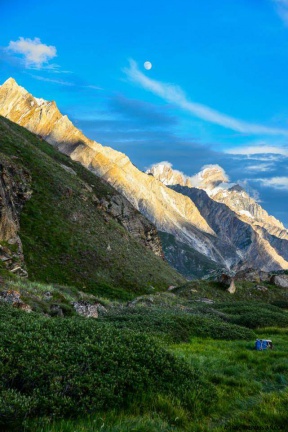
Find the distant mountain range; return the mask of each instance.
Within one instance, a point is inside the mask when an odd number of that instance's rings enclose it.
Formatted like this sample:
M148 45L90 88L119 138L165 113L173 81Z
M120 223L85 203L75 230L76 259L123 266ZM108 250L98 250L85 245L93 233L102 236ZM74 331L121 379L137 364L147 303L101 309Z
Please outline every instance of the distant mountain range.
M180 172L173 170L169 164L163 163L156 165L145 173L136 168L126 155L87 138L67 117L62 115L54 102L49 102L34 97L10 78L0 88L0 114L36 134L59 150L108 182L125 197L138 210L154 224L160 232L165 256L172 266L188 278L203 276L217 269L233 270L253 267L267 271L288 269L288 232L280 221L271 216L239 185L229 183L224 171L219 166L209 166L195 176L187 177Z

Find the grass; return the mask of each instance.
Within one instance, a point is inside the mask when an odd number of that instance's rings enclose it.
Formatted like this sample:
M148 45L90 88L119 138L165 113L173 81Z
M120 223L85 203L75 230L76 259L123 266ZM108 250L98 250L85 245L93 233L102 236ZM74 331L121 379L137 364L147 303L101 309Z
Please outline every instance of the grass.
M275 346L274 350L258 352L253 349L254 341L216 341L212 339L193 338L190 342L170 346L170 351L199 373L208 387L212 385L216 394L210 393L210 405L201 396L201 388L196 396L193 407L188 408L175 397L156 395L153 400L148 397L136 402L124 411L114 410L91 415L85 418L55 421L47 418L35 421L26 429L39 432L94 431L118 432L127 431L149 432L158 431L200 431L204 432L213 431L218 432L251 430L276 431L286 431L288 418L288 329L267 328L259 332L258 336L264 338L271 338Z
M214 384L217 391L218 399L214 407L213 413L209 413L209 417L201 418L201 423L205 426L203 430L213 430L217 431L232 430L243 430L247 427L268 430L285 430L288 419L287 403L288 391L288 329L282 329L280 336L277 330L267 328L258 333L258 337L272 339L275 346L274 350L260 352L253 350L253 342L219 342L212 340L195 339L189 344L174 345L173 351L192 366L205 372L205 377L209 382Z
M36 281L74 286L84 292L116 299L128 300L137 295L167 289L169 285L182 283L184 279L165 263L161 258L157 257L134 238L113 218L107 218L103 211L95 203L95 196L99 201L103 198L109 201L113 196L119 194L114 189L88 170L56 150L46 142L38 139L35 135L5 119L0 118L0 139L1 157L6 163L24 167L32 175L32 197L25 205L21 213L20 228L20 235L23 245L25 259L30 279ZM76 176L68 172L61 165L74 169Z
M99 303L105 307L108 306L113 306L113 302L106 298L85 293L78 290L75 287L63 286L55 284L45 284L24 279L17 277L11 279L9 278L2 280L2 290L4 291L11 290L19 292L21 300L22 301L30 306L34 312L53 316L53 306L57 306L61 308L64 315L67 316L71 316L76 314L75 310L72 304L74 302L85 301L89 303Z

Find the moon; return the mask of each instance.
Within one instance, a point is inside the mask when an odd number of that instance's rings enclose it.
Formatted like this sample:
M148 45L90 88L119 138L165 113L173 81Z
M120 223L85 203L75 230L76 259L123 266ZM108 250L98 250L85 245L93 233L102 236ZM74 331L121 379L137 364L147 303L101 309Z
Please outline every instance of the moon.
M145 61L144 66L145 69L147 70L151 70L152 66L152 63L149 61Z

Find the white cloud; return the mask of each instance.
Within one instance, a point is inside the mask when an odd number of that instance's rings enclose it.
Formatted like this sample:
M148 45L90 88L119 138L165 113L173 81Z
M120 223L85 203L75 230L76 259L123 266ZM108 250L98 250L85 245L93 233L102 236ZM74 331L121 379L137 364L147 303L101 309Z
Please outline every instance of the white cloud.
M262 178L252 180L255 181L260 182L262 186L269 187L276 189L284 190L288 190L288 177L273 177L271 178Z
M287 26L288 24L288 0L272 0L275 5L276 5L277 11L280 17Z
M274 168L274 164L272 163L262 163L264 164L250 165L246 167L245 166L245 170L247 170L253 172L268 172L273 170Z
M238 132L259 135L259 134L270 135L288 135L288 130L273 128L245 122L223 114L207 106L197 103L188 100L181 88L172 84L160 82L147 77L139 70L135 61L131 60L129 68L124 69L124 71L130 80L138 84L147 90L155 94L168 102L176 105L182 109L201 119L224 127Z
M264 145L258 144L260 145L255 145L247 146L231 149L225 150L225 153L236 155L244 155L248 156L255 155L271 154L280 155L288 157L288 148L278 146Z
M22 55L24 58L25 68L33 68L40 69L46 66L47 68L47 63L52 59L57 56L57 51L55 46L50 46L43 44L39 38L32 39L20 37L18 41L10 41L10 42L7 48L8 51L15 54Z

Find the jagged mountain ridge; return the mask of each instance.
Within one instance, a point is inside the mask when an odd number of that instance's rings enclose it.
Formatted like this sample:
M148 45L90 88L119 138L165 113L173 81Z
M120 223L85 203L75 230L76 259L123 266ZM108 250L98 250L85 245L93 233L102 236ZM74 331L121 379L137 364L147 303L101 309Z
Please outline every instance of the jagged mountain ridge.
M193 187L204 190L213 200L226 205L233 211L245 222L253 225L255 229L258 227L262 227L271 235L288 240L288 230L284 227L282 223L273 216L269 215L240 185L233 183L229 183L229 180L223 169L217 165L212 165L205 167L196 175L189 177L179 171L172 169L171 164L164 162L156 164L146 171L165 184L173 186L174 185Z
M253 257L252 261L259 266L266 252L269 251L268 255L273 255L273 248L283 259L281 265L286 268L286 261L288 258L288 231L279 220L268 214L239 184L230 184L227 176L222 168L216 165L207 166L199 173L191 177L186 176L182 173L176 170L174 175L171 165L165 162L153 165L147 172L180 193L190 197L196 205L202 215L217 234L225 238L228 243L230 242L235 246L240 243L238 248L242 253L243 259L251 260L251 253ZM258 234L257 242L259 251L257 255L257 248L249 251L242 247L241 242L244 233L249 232L247 224ZM247 238L253 234L251 230Z
M206 257L222 266L230 267L238 264L243 261L242 252L233 246L213 230L192 199L165 186L162 181L154 176L143 173L134 166L126 155L88 139L70 121L66 116L62 116L54 102L48 102L34 98L25 90L18 86L14 79L9 79L0 88L0 114L23 126L42 137L58 149L80 163L93 172L103 178L121 193L160 230L173 235L179 241L188 245ZM275 248L269 246L266 256L256 264L266 270L275 270L288 267L288 263L280 255ZM224 180L216 171L213 179L207 171L202 179L198 177L198 182L206 180L205 188L213 190ZM251 241L257 245L263 233L254 229L251 235ZM179 182L179 173L173 173L170 182ZM183 186L192 186L191 180L183 179ZM249 267L253 266L257 262L250 262ZM245 224L251 225L244 220Z

